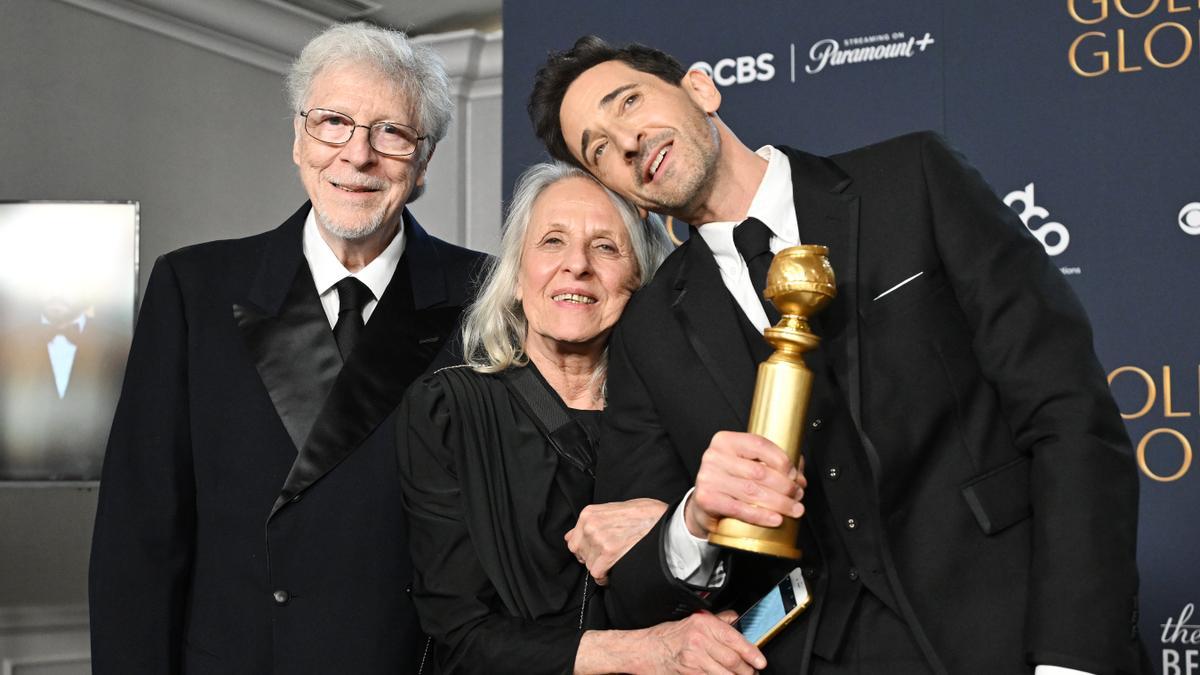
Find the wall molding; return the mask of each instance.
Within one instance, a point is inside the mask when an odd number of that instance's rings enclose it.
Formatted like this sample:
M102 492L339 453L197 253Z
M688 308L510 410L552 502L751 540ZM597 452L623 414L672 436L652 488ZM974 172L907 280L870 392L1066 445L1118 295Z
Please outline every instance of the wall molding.
M0 675L32 675L49 670L84 674L90 672L90 653L88 649L89 621L87 604L68 605L20 606L0 607Z
M0 635L28 632L48 632L87 629L89 622L88 608L86 604L70 605L20 606L0 607Z
M194 14L170 13L128 0L58 0L64 3L194 46L279 75L285 75L292 61L310 38L331 23L315 15L308 17L272 8L270 4L244 3L241 12L202 11L199 3ZM463 90L473 92L471 96L498 96L502 69L502 30L482 32L474 28L448 32L416 36L413 41L431 46L443 56L456 94Z
M223 31L124 0L58 0L64 3L197 47L276 74L285 74L294 55L261 44Z
M62 666L79 665L81 673L90 672L90 654L85 653L81 654L63 654L7 658L0 659L0 675L23 675L41 672L41 667L48 666ZM60 672L60 668L55 668L55 672Z

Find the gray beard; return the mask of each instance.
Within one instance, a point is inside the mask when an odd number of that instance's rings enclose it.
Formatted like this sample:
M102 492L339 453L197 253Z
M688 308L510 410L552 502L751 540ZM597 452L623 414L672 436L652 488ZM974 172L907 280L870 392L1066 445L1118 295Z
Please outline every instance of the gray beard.
M318 209L316 215L319 222L326 231L338 238L349 241L359 240L370 236L379 231L384 224L383 211L377 210L359 222L356 227L343 223L335 222L324 213Z

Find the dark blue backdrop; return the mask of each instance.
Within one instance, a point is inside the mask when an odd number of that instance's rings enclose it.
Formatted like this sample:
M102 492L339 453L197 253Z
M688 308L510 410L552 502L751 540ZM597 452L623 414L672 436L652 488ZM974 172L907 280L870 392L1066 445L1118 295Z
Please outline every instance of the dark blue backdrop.
M686 64L705 62L723 88L722 115L747 144L783 143L819 153L835 152L918 129L938 129L961 149L1040 238L1091 313L1097 345L1139 456L1143 473L1139 554L1142 577L1141 629L1152 656L1164 674L1200 672L1200 644L1189 644L1175 625L1200 598L1200 527L1200 470L1192 467L1192 452L1200 447L1200 357L1194 345L1200 332L1200 307L1191 274L1200 262L1200 129L1200 2L1193 0L1027 0L997 4L949 0L701 1L636 2L511 0L504 5L504 180L509 187L524 166L546 157L530 130L525 108L533 76L549 51L568 48L579 34L593 33L615 42L638 41L665 49Z

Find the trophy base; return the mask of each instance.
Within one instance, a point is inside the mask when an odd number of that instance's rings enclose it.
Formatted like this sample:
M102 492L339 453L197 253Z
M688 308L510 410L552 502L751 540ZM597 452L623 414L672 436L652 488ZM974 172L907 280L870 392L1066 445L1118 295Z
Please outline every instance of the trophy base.
M802 556L801 550L795 546L779 542L745 537L728 536L716 533L710 533L708 539L710 543L734 549L760 554L795 560L799 560Z

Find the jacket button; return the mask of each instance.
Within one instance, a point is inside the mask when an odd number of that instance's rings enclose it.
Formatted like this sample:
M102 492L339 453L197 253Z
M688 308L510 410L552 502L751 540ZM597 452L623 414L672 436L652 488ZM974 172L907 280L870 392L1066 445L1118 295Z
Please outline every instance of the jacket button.
M804 566L801 570L803 577L808 578L812 578L816 571L814 567L810 566Z
M857 581L859 578L859 573L857 569L853 567L849 569L848 576L851 581Z
M840 476L840 468L836 466L832 466L827 469L827 474L830 480L837 480Z
M823 422L821 418L816 418L812 420L810 427L815 431L821 429Z
M856 529L857 523L854 518L848 518L846 521L846 527L851 530Z
M411 594L413 589L413 585L409 584L405 586L404 591L407 594Z
M287 604L290 598L289 593L285 590L277 590L272 593L275 604L282 606Z

